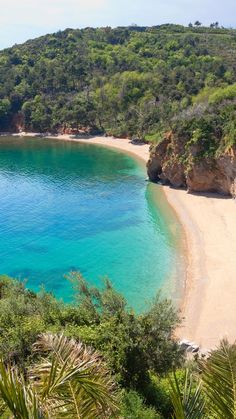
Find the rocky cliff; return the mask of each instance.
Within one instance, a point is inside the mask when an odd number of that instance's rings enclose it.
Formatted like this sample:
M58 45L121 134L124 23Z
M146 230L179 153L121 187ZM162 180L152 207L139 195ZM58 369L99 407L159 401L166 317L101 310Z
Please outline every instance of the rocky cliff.
M186 147L185 139L177 138L171 132L165 135L162 141L157 144L150 147L150 158L147 164L148 175L151 181L161 181L166 184L169 184L175 187L182 187L186 188L191 192L214 192L226 195L230 195L236 198L236 146L232 146L226 151L210 156L203 155L201 144L193 144Z

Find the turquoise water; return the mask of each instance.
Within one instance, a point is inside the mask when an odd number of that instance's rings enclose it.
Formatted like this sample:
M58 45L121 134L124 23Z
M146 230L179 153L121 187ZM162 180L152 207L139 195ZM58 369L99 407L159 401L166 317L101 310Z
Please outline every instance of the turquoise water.
M136 307L142 307L170 277L178 264L178 252L176 244L179 236L179 230L174 218L162 216L164 211L157 205L158 198L155 194L154 186L145 181L146 176L145 167L133 158L120 152L92 145L44 139L14 138L1 137L0 142L0 272L21 279L27 279L29 287L37 291L42 283L48 291L52 291L56 296L68 301L72 299L72 288L63 275L72 270L78 270L93 284L99 285L104 276L109 277L119 291L123 292L131 304Z

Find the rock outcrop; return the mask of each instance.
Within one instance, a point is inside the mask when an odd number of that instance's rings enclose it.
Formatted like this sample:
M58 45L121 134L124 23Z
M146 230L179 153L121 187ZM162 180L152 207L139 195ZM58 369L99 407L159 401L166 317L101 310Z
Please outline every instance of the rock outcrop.
M193 144L187 148L184 140L176 138L172 133L168 133L162 141L156 145L150 147L150 158L147 164L148 175L151 181L160 181L178 188L181 187L187 188L189 192L214 192L226 195L230 195L236 198L236 146L231 147L229 150L216 156L205 156L202 152L201 145L197 144Z

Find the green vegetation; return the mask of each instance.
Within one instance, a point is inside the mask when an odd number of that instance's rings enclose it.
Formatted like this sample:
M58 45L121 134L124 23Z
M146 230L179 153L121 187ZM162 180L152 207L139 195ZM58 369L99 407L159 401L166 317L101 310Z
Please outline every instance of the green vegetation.
M162 404L165 411L169 409L169 402L165 395L163 388L156 386L154 377L163 376L174 367L181 367L183 360L183 354L173 336L173 331L179 323L178 315L169 301L157 298L153 303L148 311L139 315L127 306L125 299L113 289L109 281L105 281L103 289L92 288L78 273L71 273L68 278L73 282L75 290L75 302L71 304L65 304L43 290L37 294L25 288L24 283L4 277L0 277L0 352L8 364L16 363L23 370L30 368L37 361L38 357L32 347L39 335L43 333L64 334L67 338L74 339L92 347L102 354L121 392L121 404L124 411L139 415L143 412L143 417L158 417L155 399Z
M68 304L58 301L43 290L37 294L30 291L22 283L4 276L0 278L0 414L3 419L18 418L22 419L41 418L95 418L168 419L172 417L178 419L215 418L235 418L236 346L223 341L218 349L212 352L209 357L187 361L173 337L173 330L179 322L177 314L169 302L158 297L148 311L138 315L126 306L124 298L113 289L107 280L102 289L92 287L77 273L73 273L69 276L75 286L75 303Z
M200 22L196 21L194 27L191 23L188 28L178 25L164 25L153 27L129 27L74 30L70 29L35 39L0 52L0 124L1 130L22 126L27 130L56 132L68 129L82 129L121 136L134 137L156 142L161 137L163 132L171 130L185 136L187 142L193 138L194 131L204 125L204 129L199 136L205 141L204 148L207 154L212 154L235 143L235 130L233 124L235 117L235 88L236 78L234 57L236 52L236 31L220 28L218 22L212 24L210 28L202 27Z
M223 340L218 348L211 352L210 356L206 359L201 360L197 362L198 371L190 372L186 369L184 386L181 389L175 374L173 379L170 380L171 388L171 397L174 410L174 417L178 419L211 418L223 418L232 419L236 417L236 396L235 392L236 378L236 344L230 345L227 340Z
M99 354L85 347L82 343L60 336L45 334L39 337L33 348L33 352L39 358L33 365L25 369L24 373L18 371L16 366L12 367L9 365L5 368L4 361L0 361L0 382L1 408L1 417L13 414L14 418L24 419L43 418L57 418L61 417L87 419L109 417L117 412L118 408L112 382L108 372L102 362Z
M206 359L187 361L174 336L174 330L180 323L179 315L168 300L162 300L158 295L146 312L138 314L128 307L124 297L116 292L107 279L100 289L90 286L77 272L69 274L75 290L75 303L65 304L43 290L36 294L26 288L25 284L4 276L0 276L0 414L2 418L22 418L72 417L89 418L116 417L136 419L173 418L181 419L212 418L235 418L236 345L231 345L226 341ZM197 21L187 28L177 25L165 25L149 28L143 27L67 30L18 45L0 52L0 131L21 128L28 130L58 132L68 129L134 137L156 143L161 141L165 132L174 133L174 138L181 139L181 162L187 166L189 154L196 159L215 156L236 145L236 78L234 57L236 52L236 31L219 28L218 21L206 29Z

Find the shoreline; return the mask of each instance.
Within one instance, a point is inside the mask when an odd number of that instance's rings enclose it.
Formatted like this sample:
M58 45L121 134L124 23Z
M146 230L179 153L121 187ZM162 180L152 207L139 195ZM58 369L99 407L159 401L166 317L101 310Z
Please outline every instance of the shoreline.
M196 343L205 351L214 348L222 338L226 337L230 342L234 342L236 338L235 324L236 314L235 300L236 292L236 203L233 199L211 194L188 194L186 190L176 189L163 185L162 189L170 206L174 211L183 228L185 236L187 260L186 265L186 278L181 313L184 318L183 324L177 331L177 337ZM65 134L54 136L45 134L44 138L100 145L119 150L135 156L146 163L149 157L149 144L132 144L130 140L110 137L77 137ZM41 134L29 133L7 134L5 135L37 137Z

